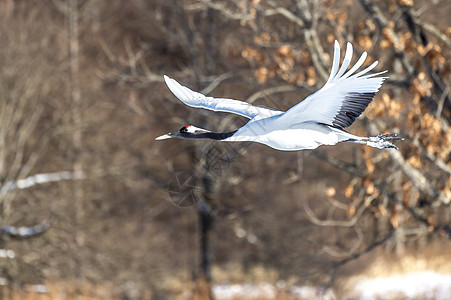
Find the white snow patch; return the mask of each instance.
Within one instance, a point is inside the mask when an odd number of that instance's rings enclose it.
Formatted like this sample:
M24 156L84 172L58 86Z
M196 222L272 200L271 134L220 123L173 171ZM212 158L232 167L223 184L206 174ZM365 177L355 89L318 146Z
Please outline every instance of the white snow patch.
M332 290L329 290L325 291L322 289L317 287L309 286L295 286L291 288L290 292L294 299L336 299L336 298Z
M213 292L215 299L220 300L231 300L240 298L241 299L272 299L276 298L277 292L276 287L268 283L260 283L256 284L221 284L213 286Z
M395 276L375 278L365 277L355 282L351 291L347 295L343 295L343 299L373 300L398 299L451 300L451 274L442 274L432 271L423 271L403 274ZM245 299L249 300L258 299L277 299L279 291L284 290L288 293L290 299L338 299L332 290L324 291L321 287L307 286L294 286L287 288L285 282L280 281L275 285L268 283L246 284L220 284L213 286L213 294L217 300L226 300Z
M283 287L281 290L279 285L284 285L283 283L279 282L275 285L269 283L247 284L218 284L213 287L213 293L216 300L224 300L245 299L249 300L256 299L278 299L278 291L285 289ZM287 290L290 296L289 299L321 299L328 300L337 299L331 290L324 292L323 289L311 286L293 286Z
M404 297L408 299L422 299L447 300L451 299L451 274L442 274L432 271L426 271L422 272L416 272L395 276L379 278L369 278L358 281L355 286L353 295L351 295L351 299L357 297L362 300L379 299L387 299L387 297L396 298Z
M15 256L15 252L12 250L0 249L0 258L14 258Z

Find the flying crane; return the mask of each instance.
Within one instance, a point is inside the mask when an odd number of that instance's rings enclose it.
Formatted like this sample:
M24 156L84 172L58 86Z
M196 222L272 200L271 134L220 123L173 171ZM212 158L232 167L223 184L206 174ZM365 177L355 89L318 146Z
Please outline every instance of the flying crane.
M332 68L329 78L322 88L285 112L252 105L248 103L232 99L208 97L181 85L176 81L165 75L164 79L168 87L175 96L188 106L222 112L234 113L250 119L245 125L235 131L220 133L214 132L191 125L184 126L180 130L157 137L156 141L171 138L194 139L210 139L228 142L247 141L261 143L278 150L287 151L294 151L306 149L314 149L322 145L334 145L340 142L350 142L367 145L381 149L386 148L399 149L389 141L403 140L395 134L380 134L374 137L363 137L354 135L344 130L354 122L361 114L372 100L384 81L388 77L379 77L387 71L369 74L377 65L377 60L362 71L355 73L363 64L367 56L367 51L363 53L356 63L346 72L352 58L353 46L348 42L344 59L340 68L340 44L335 40Z

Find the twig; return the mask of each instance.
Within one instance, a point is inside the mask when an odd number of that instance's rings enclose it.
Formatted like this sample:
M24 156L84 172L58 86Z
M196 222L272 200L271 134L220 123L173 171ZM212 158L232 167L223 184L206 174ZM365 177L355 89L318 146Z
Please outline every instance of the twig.
M0 191L0 195L6 194L17 189L26 189L39 184L68 180L75 180L84 179L85 175L81 172L65 171L60 172L46 173L41 173L29 176L26 178L15 181L8 181L1 187Z
M322 151L314 151L313 154L320 159L329 163L334 166L351 174L358 177L365 177L367 173L358 168L354 165L340 160L329 155Z
M362 201L358 209L354 215L351 219L345 221L329 220L320 220L314 213L310 208L307 202L308 201L304 201L304 210L309 220L316 225L320 226L329 227L351 227L355 225L362 214L369 205L376 197L369 197L367 201Z
M432 186L423 174L417 170L404 159L400 151L396 151L388 151L387 152L395 163L400 167L403 172L420 191L429 196L435 199L439 194L436 189ZM370 123L372 124L368 124L368 127L370 134L374 135L379 132L380 132L374 123Z
M444 34L437 28L433 25L425 22L416 16L414 16L415 23L421 26L426 30L435 36L443 42L449 47L451 47L451 41L446 34Z
M210 84L201 91L202 94L206 94L207 95L213 91L220 83L229 78L232 77L233 73L232 72L228 72L217 76L214 76L214 78Z
M353 227L354 231L357 233L358 239L352 246L349 250L345 252L341 252L341 253L334 249L328 246L324 246L322 250L323 251L329 255L335 257L347 257L352 254L361 246L364 239L364 236L362 231L358 226L354 226L356 227Z
M41 224L29 227L21 226L22 227L8 226L4 226L0 227L0 233L9 236L13 238L22 239L33 237L40 235L44 233L51 227L52 223L51 221L47 219Z
M353 254L346 258L336 263L333 267L333 269L328 282L325 287L325 290L329 289L335 281L339 268L352 261L357 259L366 254L372 251L386 242L393 236L396 231L396 230L392 228L384 237L377 241L371 244L361 251Z
M248 98L247 98L246 102L251 103L255 102L257 99L268 96L273 94L280 93L295 91L296 87L292 85L284 85L282 86L278 86L265 89L264 89L253 94Z
M429 152L421 145L418 139L418 136L414 136L416 137L413 140L413 145L415 145L421 152L423 154L429 159L438 167L451 175L451 167L449 167L446 163L435 156Z
M422 216L415 210L411 207L407 207L406 209L410 214L413 217L425 225L429 228L432 228L432 232L442 232L448 235L448 236L451 240L451 226L450 224L446 224L441 226L439 225L432 225L427 218L426 218Z

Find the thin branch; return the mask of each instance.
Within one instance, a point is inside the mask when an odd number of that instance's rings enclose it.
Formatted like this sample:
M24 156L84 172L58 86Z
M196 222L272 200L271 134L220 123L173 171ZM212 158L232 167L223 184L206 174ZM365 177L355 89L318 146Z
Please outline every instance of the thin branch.
M435 156L429 152L421 145L419 141L418 136L415 136L414 140L413 138L413 145L418 148L421 152L423 154L434 163L437 167L450 174L451 176L451 167L450 167L442 160Z
M406 209L413 218L422 223L430 230L433 232L443 233L447 235L451 240L451 226L450 224L440 225L434 225L426 218L420 215L414 208L410 207L406 207Z
M351 227L355 225L362 214L366 208L374 199L375 198L370 198L369 197L367 201L362 201L361 205L360 206L354 215L350 220L344 221L331 220L327 219L328 220L323 220L319 219L311 209L309 206L307 201L304 201L304 210L309 220L316 225L326 227Z
M346 210L348 209L348 205L344 204L345 203L340 202L333 197L327 197L327 201L332 205L337 208L342 210Z
M238 13L231 11L233 10L228 9L228 6L213 1L205 0L201 0L201 2L204 6L218 11L224 15L225 16L233 20L237 20L241 22L241 24L245 24L245 23L255 19L256 16L254 14L242 13ZM186 10L199 10L200 6L195 4L193 5L185 5L184 8Z
M320 159L329 163L334 166L351 174L358 177L365 177L367 173L358 168L354 165L353 164L342 161L327 154L323 151L314 151L313 154Z
M435 198L439 197L439 200L444 200L439 196L441 195L421 172L416 169L410 164L405 160L400 151L388 151L387 152L395 163L398 165L406 176L415 186L417 188L423 193L431 197L431 198ZM374 135L380 132L374 122L368 125L368 129L370 134Z
M263 12L264 16L270 16L279 14L283 16L300 27L304 27L305 23L302 19L298 17L290 11L283 7L277 7L277 6L279 6L272 1L269 3L273 3L273 6L275 6L275 8L271 9L268 9Z
M386 242L391 238L392 238L396 230L392 228L385 236L369 245L361 251L353 254L346 258L334 264L330 278L329 282L326 285L325 290L329 289L331 287L335 280L339 269L343 266L352 261L353 261L370 252L377 248L377 247L382 245Z
M433 35L439 39L449 47L451 47L451 41L447 35L442 33L438 28L433 25L429 23L424 22L424 21L416 16L416 15L417 14L413 15L416 24L423 27L425 30L429 32Z
M322 250L323 251L329 255L335 257L348 257L354 253L361 246L364 239L363 238L364 236L362 230L357 226L353 227L353 228L357 234L358 238L358 240L352 246L348 251L344 252L342 251L340 252L334 249L329 246L324 246Z
M2 196L11 192L18 189L26 189L32 187L36 185L43 184L51 182L55 182L69 180L78 180L86 178L83 172L63 171L59 172L47 173L41 173L30 176L26 178L15 181L8 181L1 187L0 191L0 195Z
M223 74L215 76L214 77L211 83L201 91L201 93L207 95L212 92L215 88L225 80L230 78L233 74L232 72L228 72Z
M296 87L292 85L284 85L282 86L278 86L265 89L259 91L253 94L248 98L247 98L246 102L250 103L254 103L257 99L269 96L273 94L289 92L296 91Z
M4 226L0 227L0 234L6 235L13 238L20 239L24 239L28 238L35 237L44 233L51 227L52 223L51 221L47 219L41 224L29 227L23 226L19 227L11 226Z

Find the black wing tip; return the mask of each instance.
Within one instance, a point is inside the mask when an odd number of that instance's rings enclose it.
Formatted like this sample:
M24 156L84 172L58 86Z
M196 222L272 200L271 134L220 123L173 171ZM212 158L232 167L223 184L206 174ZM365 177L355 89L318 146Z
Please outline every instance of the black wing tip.
M351 92L346 95L339 112L337 114L334 118L332 124L334 127L343 128L349 127L361 114L365 110L369 104L374 98L376 92Z

